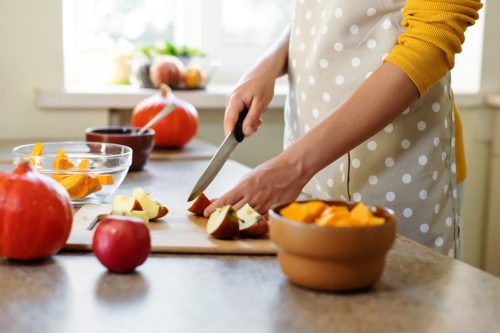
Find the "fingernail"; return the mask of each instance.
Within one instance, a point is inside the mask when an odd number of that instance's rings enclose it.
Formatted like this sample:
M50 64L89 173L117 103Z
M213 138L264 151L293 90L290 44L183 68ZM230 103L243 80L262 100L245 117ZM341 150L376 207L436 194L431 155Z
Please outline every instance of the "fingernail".
M247 136L253 134L254 132L254 131L253 127L252 127L248 125L248 126L245 127L245 133Z

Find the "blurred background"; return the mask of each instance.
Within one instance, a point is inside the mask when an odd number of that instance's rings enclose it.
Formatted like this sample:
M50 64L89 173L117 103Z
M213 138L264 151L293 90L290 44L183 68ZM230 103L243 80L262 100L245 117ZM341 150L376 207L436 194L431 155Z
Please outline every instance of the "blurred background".
M136 70L156 55L170 54L198 63L208 77L205 85L191 90L180 90L177 94L196 106L200 118L197 138L219 145L223 137L222 124L224 109L224 97L239 78L260 56L288 25L293 14L293 0L70 0L18 1L0 0L0 143L56 139L84 139L84 128L100 125L129 123L132 109L137 103L156 92L142 84ZM468 168L465 198L465 261L500 276L500 261L495 257L500 251L500 216L493 207L500 196L500 117L500 65L500 22L500 3L488 0L478 23L467 31L464 49L457 57L456 66L452 73L454 90L464 123ZM277 84L277 96L264 116L264 124L257 135L244 142L234 155L236 160L253 167L280 152L282 148L283 124L282 110L286 91L286 77Z

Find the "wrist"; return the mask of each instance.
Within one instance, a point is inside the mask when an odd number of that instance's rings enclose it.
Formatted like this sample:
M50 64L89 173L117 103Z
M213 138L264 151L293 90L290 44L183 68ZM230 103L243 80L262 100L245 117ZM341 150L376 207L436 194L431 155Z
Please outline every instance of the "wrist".
M307 163L306 154L296 153L293 148L289 148L282 152L277 158L281 169L290 171L296 182L298 182L303 188L316 173L312 167Z

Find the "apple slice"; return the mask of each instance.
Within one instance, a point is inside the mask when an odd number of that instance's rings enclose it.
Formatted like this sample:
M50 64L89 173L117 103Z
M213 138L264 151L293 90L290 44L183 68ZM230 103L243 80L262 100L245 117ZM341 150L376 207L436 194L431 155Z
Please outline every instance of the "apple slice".
M139 210L134 210L129 212L121 211L112 211L111 215L115 216L132 217L137 218L141 220L145 223L148 223L149 221L149 217L145 211Z
M266 219L256 211L248 204L246 204L238 210L236 214L239 220L239 232L241 236L246 237L261 237L267 234L269 230L268 223Z
M228 205L221 208L217 208L210 216L207 225L207 231L212 237L222 239L229 239L233 238L238 234L239 230L239 224L235 209L230 205Z
M122 215L119 213L126 212L130 212L135 210L138 211L142 210L142 208L139 202L133 197L125 195L117 195L113 198L112 209L112 215Z
M192 213L198 216L203 216L204 211L206 207L210 206L210 200L206 197L204 193L201 193L191 204L187 210Z
M160 203L152 198L151 195L140 188L133 189L133 196L139 203L142 208L142 210L146 212L149 217L149 220L152 220L160 218L164 216L168 213L168 208L164 206Z

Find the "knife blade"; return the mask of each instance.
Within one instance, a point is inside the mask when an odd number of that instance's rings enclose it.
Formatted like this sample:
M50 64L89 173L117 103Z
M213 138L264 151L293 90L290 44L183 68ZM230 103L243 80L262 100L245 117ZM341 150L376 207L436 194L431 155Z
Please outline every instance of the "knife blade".
M193 200L197 197L209 186L236 147L244 138L242 126L245 118L248 113L248 109L245 109L240 112L237 123L233 129L224 140L215 154L193 188L190 195L189 194L188 202Z

